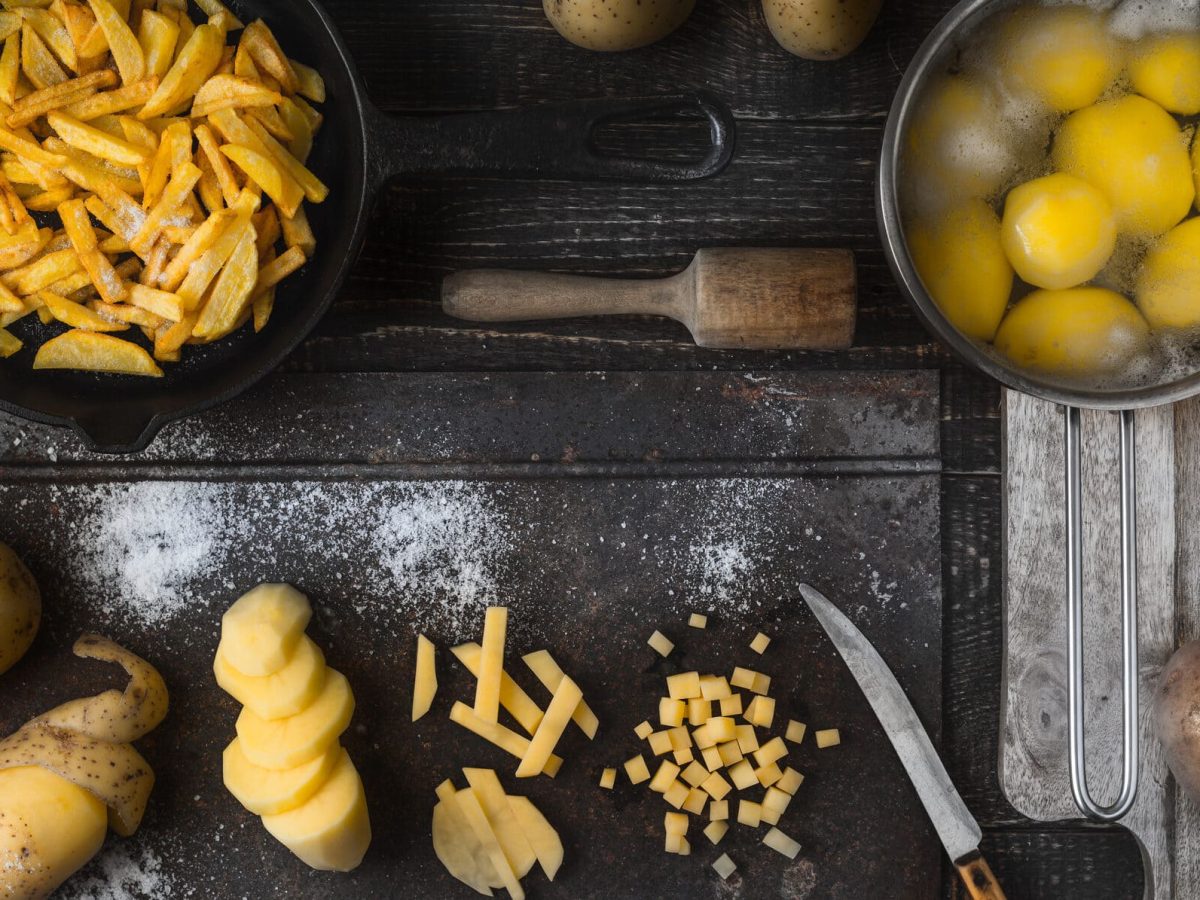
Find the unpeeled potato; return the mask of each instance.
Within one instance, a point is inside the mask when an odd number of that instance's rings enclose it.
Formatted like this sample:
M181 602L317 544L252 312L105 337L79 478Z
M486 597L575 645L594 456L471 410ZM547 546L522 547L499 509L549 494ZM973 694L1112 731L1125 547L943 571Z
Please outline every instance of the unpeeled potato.
M771 33L783 48L800 57L815 60L835 60L850 54L862 43L876 20L882 7L882 0L763 0L763 12Z
M32 575L13 550L7 545L0 543L0 674L11 668L29 649L39 628L42 607L40 593Z
M690 16L696 0L543 0L544 11L552 25L566 39L583 48L600 51L620 51L638 48L658 41L675 31Z
M1200 641L1193 641L1180 647L1168 661L1162 672L1154 700L1153 714L1156 733L1163 747L1168 765L1179 786L1194 800L1200 802L1200 712L1197 708L1197 699L1200 694Z

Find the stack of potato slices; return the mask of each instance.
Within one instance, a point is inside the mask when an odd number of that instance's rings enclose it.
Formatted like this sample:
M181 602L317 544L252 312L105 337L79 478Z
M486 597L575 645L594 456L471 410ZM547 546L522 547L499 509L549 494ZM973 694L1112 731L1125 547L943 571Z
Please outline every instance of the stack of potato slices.
M162 376L158 363L179 361L184 345L217 342L252 320L254 330L263 330L272 314L276 286L311 257L316 245L304 202L322 203L329 189L305 166L323 117L310 103L326 100L321 74L287 56L264 21L244 25L218 0L196 0L208 22L193 23L182 0L0 0L0 174L0 358L23 348L8 326L29 315L69 328L40 346L33 367ZM153 349L117 335L139 329Z

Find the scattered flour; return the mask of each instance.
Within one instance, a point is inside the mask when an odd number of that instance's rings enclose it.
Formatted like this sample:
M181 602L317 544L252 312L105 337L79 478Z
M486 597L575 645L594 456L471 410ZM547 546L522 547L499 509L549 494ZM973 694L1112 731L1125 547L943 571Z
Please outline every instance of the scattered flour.
M176 895L176 884L159 857L152 849L144 848L138 851L120 842L111 842L98 857L80 874L68 881L58 894L64 900L166 900Z

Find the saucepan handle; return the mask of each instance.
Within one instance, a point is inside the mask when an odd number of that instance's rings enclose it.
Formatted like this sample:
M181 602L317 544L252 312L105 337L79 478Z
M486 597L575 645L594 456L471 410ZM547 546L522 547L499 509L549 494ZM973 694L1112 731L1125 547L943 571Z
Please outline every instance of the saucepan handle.
M728 166L734 151L736 126L733 114L725 104L707 92L697 91L676 96L634 100L605 99L534 106L520 109L439 116L390 116L370 107L365 110L370 172L375 186L394 176L439 174L485 174L558 180L617 181L652 183L693 181L713 176ZM608 153L600 150L595 139L597 129L611 122L644 120L683 113L698 114L707 121L711 143L703 159L687 161L652 159Z
M1068 747L1071 789L1076 804L1087 817L1097 821L1115 822L1127 814L1136 800L1140 767L1138 720L1139 705L1138 672L1136 498L1136 467L1135 420L1133 411L1120 412L1120 498L1123 727L1123 774L1120 792L1112 804L1104 807L1095 801L1088 788L1086 769L1086 730L1084 696L1083 585L1082 545L1083 541L1081 447L1081 414L1078 408L1065 409L1066 445L1067 596L1068 652Z

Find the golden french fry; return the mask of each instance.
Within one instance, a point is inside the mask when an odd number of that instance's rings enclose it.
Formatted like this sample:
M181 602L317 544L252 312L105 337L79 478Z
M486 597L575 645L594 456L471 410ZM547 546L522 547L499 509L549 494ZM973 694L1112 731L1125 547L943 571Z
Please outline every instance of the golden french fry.
M11 106L16 100L16 94L20 70L21 55L20 44L20 35L19 31L5 39L4 48L0 56L0 100Z
M92 29L96 24L94 15L87 6L74 0L53 0L50 6L50 11L62 21L66 28L75 49L77 61L80 48L84 45Z
M145 376L162 377L163 373L144 349L133 343L108 335L73 329L41 345L33 364L33 369L70 369Z
M252 309L255 333L259 333L266 328L273 310L276 292L274 287L256 296L252 301Z
M282 95L266 87L260 82L230 74L216 74L201 86L195 96L191 112L192 118L201 118L218 109L256 107L272 107L282 101Z
M125 323L155 330L161 328L167 322L163 318L137 306L126 304L110 304L97 300L89 302L88 307L102 317L111 321Z
M135 306L152 313L164 320L175 322L181 321L185 314L182 299L176 294L164 291L138 283L132 283L129 288L129 302Z
M166 266L170 245L165 239L158 238L146 255L146 264L139 277L139 283L149 286L157 282Z
M97 158L83 150L71 146L56 138L49 138L46 143L57 153L61 153L67 161L58 169L70 182L88 191L104 196L103 191L115 188L126 194L136 194L141 191L141 183L126 170L122 170L103 160Z
M193 336L208 341L215 340L233 331L239 319L247 309L258 274L258 260L253 226L246 222L241 229L237 244L214 284L210 297L202 310L193 332Z
M261 257L273 248L281 236L281 228L277 211L273 205L267 205L251 218L257 234L256 247Z
M306 261L304 254L298 247L292 247L260 269L254 290L255 295L273 287L303 266Z
M74 193L74 188L66 187L42 192L23 199L24 205L28 210L36 212L50 212L56 209L59 204L71 198Z
M212 74L220 63L224 45L224 31L212 25L206 24L196 28L191 37L183 47L155 93L138 114L138 118L145 120L170 113L188 103L200 87Z
M304 116L308 119L311 130L314 135L318 133L323 123L324 116L307 103L301 96L293 96L292 101Z
M261 18L246 26L240 41L244 43L259 69L278 80L284 91L289 94L297 93L299 85L297 74L273 34Z
M219 0L196 0L197 6L209 17L215 16L223 14L228 17L229 25L229 30L235 30L242 29L245 25Z
M21 30L21 68L27 78L35 88L42 89L67 80L68 76L49 49L29 24L24 23Z
M59 206L58 211L65 230L80 261L104 302L115 304L126 300L129 293L109 260L98 249L96 236L83 201L73 200Z
M2 274L0 280L22 297L35 294L57 281L82 270L82 265L73 249L68 248L47 253L30 263Z
M96 293L91 278L85 270L74 274L51 284L44 290L64 296L77 301L90 297Z
M175 171L157 203L152 207L138 231L129 242L132 249L136 252L147 250L157 238L161 227L166 218L177 210L194 187L201 174L199 168L191 163L186 163Z
M41 146L32 141L25 138L6 128L0 128L0 148L8 150L24 160L29 160L55 169L68 161L65 156L45 151Z
M63 112L80 121L88 121L143 105L158 87L158 77L151 77L108 91L92 94L63 107ZM101 72L112 72L106 69Z
M12 11L4 11L0 13L0 39L6 39L10 36L15 34L19 31L22 24L22 20L19 13Z
M297 93L317 103L324 103L326 99L326 86L323 78L317 70L295 60L290 60L291 66L297 77Z
M21 350L23 346L23 342L4 327L0 327L0 358L7 358L12 356Z
M211 214L225 207L225 199L212 168L210 161L206 156L201 155L197 157L197 164L201 171L201 176L196 189L204 208Z
M122 138L115 137L89 124L81 122L60 112L52 111L47 116L47 121L63 141L102 159L129 166L136 166L147 161L149 156L145 149Z
M51 234L49 229L37 229L35 223L29 222L28 231L23 229L13 236L0 233L0 269L11 269L24 265L41 253L50 240Z
M198 227L191 237L182 246L160 277L159 284L166 290L173 292L180 287L191 266L204 255L237 217L237 213L230 209L225 209L214 213Z
M76 47L64 22L57 16L47 10L38 8L22 8L19 13L24 22L28 23L54 54L68 69L75 71L78 67Z
M279 115L293 136L287 143L288 150L300 163L306 163L311 152L313 144L313 132L309 120L292 99L285 97L277 108Z
M191 265L177 291L189 311L196 309L212 281L232 254L243 234L253 231L248 214L236 216L197 261Z
M227 157L220 152L218 141L207 124L196 125L195 134L202 153L209 163L223 195L226 205L230 205L235 201L240 189L235 175Z
M328 196L329 190L311 171L301 163L258 122L252 119L247 123L274 160L281 165L302 188L307 199L319 204Z
M139 27L138 39L145 57L147 74L161 78L165 76L171 65L180 34L180 28L175 20L154 10L148 9L143 12Z
M154 338L154 354L156 359L169 360L177 355L184 344L191 339L193 330L200 314L194 311L186 315L183 319L176 323L170 323L158 330Z
M13 106L13 110L6 120L7 127L16 128L25 126L51 111L63 108L94 95L98 88L116 83L116 74L110 70L104 69L34 92L23 97Z
M172 171L191 157L192 136L189 123L185 120L173 122L162 131L157 150L151 162L149 172L144 182L143 207L149 208L158 201Z
M0 227L10 235L15 235L21 227L30 220L29 214L20 197L7 177L0 173Z
M128 330L128 323L109 321L87 307L58 294L48 291L42 291L38 295L44 306L56 320L70 327L91 332L116 332Z
M25 303L3 283L0 283L0 314L19 313L25 311L26 307Z
M146 60L140 44L120 11L116 10L110 0L88 0L90 6L99 26L103 32L123 82L129 84L142 80L146 73Z
M281 216L280 220L283 239L288 248L297 247L302 251L306 258L310 258L316 250L316 240L310 225L303 203L297 210L296 215L292 217Z
M118 117L121 126L126 140L144 147L149 151L156 152L159 146L160 139L157 133L143 122L130 115L123 115Z
M237 166L271 198L285 215L293 216L304 198L304 191L287 172L273 159L256 151L244 146L226 144L221 146L220 151L231 159Z

